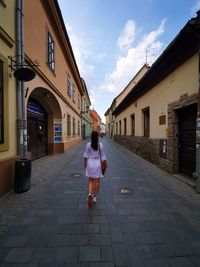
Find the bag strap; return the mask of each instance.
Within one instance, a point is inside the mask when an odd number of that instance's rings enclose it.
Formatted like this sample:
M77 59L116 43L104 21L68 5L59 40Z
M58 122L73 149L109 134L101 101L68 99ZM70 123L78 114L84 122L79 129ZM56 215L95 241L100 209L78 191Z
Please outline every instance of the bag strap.
M100 161L102 164L102 159L101 155L100 144L99 145L99 149Z

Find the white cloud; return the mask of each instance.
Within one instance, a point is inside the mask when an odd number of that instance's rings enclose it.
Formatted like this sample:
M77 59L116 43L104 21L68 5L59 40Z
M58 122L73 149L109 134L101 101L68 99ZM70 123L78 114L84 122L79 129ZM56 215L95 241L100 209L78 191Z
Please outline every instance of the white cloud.
M195 4L191 9L192 16L195 16L197 11L200 10L200 0L197 0Z
M85 77L89 78L90 77L92 78L94 75L94 66L93 66L90 64L86 63L88 58L91 56L91 53L89 48L91 44L84 42L74 34L73 29L69 23L66 23L65 25L67 29L67 30L73 50L76 61L80 74L83 78Z
M121 35L120 35L118 39L117 44L120 49L127 48L131 47L130 46L133 42L135 38L135 33L136 29L135 22L132 20L128 20L123 30Z
M123 90L128 83L144 64L145 63L149 63L147 64L153 63L160 52L161 46L162 48L162 43L158 39L160 35L164 32L165 18L161 23L159 27L155 30L145 35L142 40L137 46L133 47L129 47L125 56L119 56L119 57L116 63L116 66L113 72L108 75L107 76L103 85L102 89L112 92L116 94Z

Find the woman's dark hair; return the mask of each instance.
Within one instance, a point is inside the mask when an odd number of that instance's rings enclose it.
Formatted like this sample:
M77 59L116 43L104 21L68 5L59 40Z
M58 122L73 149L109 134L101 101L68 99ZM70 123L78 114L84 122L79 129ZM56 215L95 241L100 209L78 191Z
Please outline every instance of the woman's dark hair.
M91 146L94 150L98 150L98 132L96 131L92 131L91 136Z

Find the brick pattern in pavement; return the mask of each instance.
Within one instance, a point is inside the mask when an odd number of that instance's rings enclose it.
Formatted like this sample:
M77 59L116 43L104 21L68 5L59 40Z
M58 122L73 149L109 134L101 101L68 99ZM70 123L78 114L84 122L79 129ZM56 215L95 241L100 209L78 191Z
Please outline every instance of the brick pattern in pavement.
M109 167L105 177L101 182L101 189L97 199L97 204L89 210L87 206L87 180L84 174L82 157L86 141L80 143L63 154L48 156L32 162L32 182L31 189L24 193L18 193L11 192L0 199L0 266L28 266L33 267L37 266L112 267L124 266L145 267L189 267L200 266L200 195L196 194L194 189L134 154L107 138L102 139L106 153ZM121 189L130 190L129 194L122 194Z

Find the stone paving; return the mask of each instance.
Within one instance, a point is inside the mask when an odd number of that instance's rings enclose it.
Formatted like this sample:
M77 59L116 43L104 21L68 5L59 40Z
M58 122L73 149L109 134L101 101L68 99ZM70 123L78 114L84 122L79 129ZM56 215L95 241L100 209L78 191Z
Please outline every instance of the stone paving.
M48 156L32 162L32 185L29 191L22 193L11 192L0 199L0 267L17 266L15 267L28 266L32 267L41 266L104 267L160 267L189 267L200 266L200 195L196 194L194 189L134 154L107 138L102 138L108 160L109 167L106 177L102 179L100 192L97 199L97 204L89 210L87 206L87 180L84 175L82 156L86 142L84 141L69 150L64 154Z

